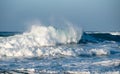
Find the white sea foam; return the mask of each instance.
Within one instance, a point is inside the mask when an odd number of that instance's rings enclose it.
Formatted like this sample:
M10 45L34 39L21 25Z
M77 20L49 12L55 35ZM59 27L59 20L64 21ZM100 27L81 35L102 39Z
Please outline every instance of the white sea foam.
M104 49L91 49L90 52L92 54L98 55L99 56L104 55L108 55L110 53Z
M110 32L111 35L120 35L120 32Z
M56 28L52 26L41 26L43 25L39 26L34 25L30 28L32 29L28 32L23 33L23 34L7 37L1 37L0 40L0 56L17 56L15 57L20 56L33 56L38 55L36 56L40 56L44 53L41 51L44 51L44 48L40 48L43 46L54 46L58 44L65 44L72 43L76 43L81 39L82 33L81 29L74 28L74 27L70 25L65 28ZM58 48L58 49L49 48L48 50L49 51L43 54L49 55L47 54L49 54L53 55L57 53L59 53L69 55L73 53L70 51L64 51Z
M89 50L78 47L75 48L75 50L73 46L72 48L68 46L50 46L48 47L28 47L19 49L18 47L18 49L16 48L12 49L14 48L11 48L7 49L9 48L3 49L1 49L0 52L0 56L4 56L15 57L39 57L43 56L41 57L48 56L58 57L61 56L78 56L80 55L83 56L81 55L86 56L90 56L95 55L96 56L109 55L110 54L109 51L108 51L105 49L98 49L100 48L96 49L89 49Z
M46 46L48 47L44 46L46 47L42 46L44 47L40 46L41 47L36 46L32 46L26 47L27 46L21 47L19 47L17 46L13 48L14 47L10 48L4 48L4 47L0 49L0 56L1 58L5 56L12 57L38 57L51 56L55 57L66 56L95 56L93 55L98 56L100 56L105 55L105 56L110 54L110 50L108 50L104 48L98 48L92 49L94 48L86 49L82 47L76 46L74 48L74 44L73 46L61 45L63 46Z
M6 71L13 74L18 73L22 73L35 74L60 74L58 73L63 74L120 74L120 71L108 71L104 72L92 71L94 72L86 71L56 71L46 70L36 71L33 69L18 69L14 71Z
M108 66L120 66L120 60L116 59L117 60L110 60L98 62L92 63L95 65Z

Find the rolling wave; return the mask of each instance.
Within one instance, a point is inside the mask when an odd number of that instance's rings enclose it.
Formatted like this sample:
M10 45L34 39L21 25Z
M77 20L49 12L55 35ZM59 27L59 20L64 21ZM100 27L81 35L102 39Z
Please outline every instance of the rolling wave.
M13 45L20 46L27 46L25 47L30 46L50 46L58 44L65 44L72 43L76 43L80 40L82 35L82 31L75 28L71 26L68 26L66 29L56 28L52 26L37 26L33 25L30 31L31 32L26 32L22 34L16 35L8 33L8 35L13 35L15 36L5 37L0 37L0 45L6 45L7 48L7 46L9 47L13 47Z
M54 46L62 44L76 43L80 40L82 35L82 31L79 29L75 28L71 26L70 25L65 28L56 28L52 26L41 26L43 25L39 26L34 25L30 28L32 29L28 32L26 32L22 34L18 34L16 35L8 33L8 35L12 35L7 37L0 37L0 55L3 56L31 56L35 54L33 53L40 54L42 53L41 50L39 50L40 47L47 46ZM3 35L5 36L5 34Z
M84 32L80 41L78 42L81 43L91 43L89 42L94 43L96 43L108 41L120 42L120 37L119 33L117 32L119 34L114 35L113 34L112 36L113 32L112 33L111 35L111 32L109 33L98 33L100 32L96 33L86 33ZM116 32L115 31L115 33L116 33Z
M103 45L105 41L106 42L120 42L120 35L113 35L110 33L88 33L86 32L82 33L82 30L77 28L72 27L74 26L70 26L63 28L56 28L53 26L34 26L36 25L32 26L30 31L28 32L21 33L17 32L12 33L8 32L6 33L4 32L0 33L0 58L8 56L11 57L26 57L30 56L34 57L41 56L80 56L84 57L97 56L119 54L120 52L117 50L111 50L107 47L112 48L111 46L99 47L101 48L95 47L90 47L93 46L88 43L95 43L97 44L95 45L101 46L97 43L102 43L100 44ZM89 46L87 48L80 46L81 47L77 46L74 47L74 44L86 44L87 42ZM73 45L67 46L72 43L73 43ZM107 43L108 45L110 44L108 43ZM114 43L111 44L114 45ZM62 46L59 45L63 44L62 45ZM119 46L116 47L119 48Z

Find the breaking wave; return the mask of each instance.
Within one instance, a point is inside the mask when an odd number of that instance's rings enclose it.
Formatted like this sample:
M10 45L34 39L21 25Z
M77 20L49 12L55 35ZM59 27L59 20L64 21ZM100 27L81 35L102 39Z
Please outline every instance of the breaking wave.
M22 34L8 37L7 38L1 37L0 40L0 45L3 45L1 46L6 45L3 47L7 48L11 47L11 48L15 46L23 47L24 45L24 47L35 46L50 46L58 44L65 44L72 43L76 43L80 40L82 35L82 32L79 28L79 30L71 26L68 26L66 29L56 28L52 26L39 26L33 25L30 31L31 32L26 32Z
M80 41L78 42L81 43L96 43L108 41L119 42L120 42L120 34L119 36L120 32L108 32L110 33L104 32L105 33L99 32L84 32ZM116 35L116 33L117 33L117 34ZM114 35L113 36L113 34L114 34Z
M78 43L78 42L81 38L82 34L82 30L80 29L74 28L74 27L70 25L64 28L65 27L61 28L63 27L46 26L42 26L34 25L31 27L31 30L22 34L14 35L15 36L4 37L0 37L0 55L3 56L30 56L32 55L34 51L32 51L37 49L35 48L39 48L45 46L53 46L61 44L77 43ZM38 50L38 54L39 52L41 50ZM27 54L28 53L30 54Z
M112 48L113 46L117 48L120 48L119 45L115 45L120 42L120 36L118 35L111 35L111 33L88 33L86 32L82 33L82 30L78 27L79 28L74 27L71 25L66 26L62 27L49 26L37 25L33 25L29 31L20 34L12 33L7 33L7 34L3 32L0 35L2 35L2 37L0 37L0 58L5 57L28 57L51 56L59 57L60 56L77 56L84 57L101 56L114 55L118 55L120 52L120 51ZM76 45L81 43L82 44L86 44L84 48L82 45L78 46ZM75 43L71 45L70 45L71 43ZM106 41L109 42L106 44ZM95 46L95 47L92 46L96 45ZM114 50L111 50L112 49Z

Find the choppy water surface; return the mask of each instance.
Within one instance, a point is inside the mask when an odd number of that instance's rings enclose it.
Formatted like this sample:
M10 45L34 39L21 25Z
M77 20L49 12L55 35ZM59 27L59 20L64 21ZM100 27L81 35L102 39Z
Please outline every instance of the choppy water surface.
M109 33L86 33L78 32L70 27L71 30L72 29L70 32L66 30L57 30L53 28L55 27L39 27L37 31L34 34L32 30L30 33L26 33L17 35L14 35L14 33L5 34L7 33L2 33L0 39L0 73L73 73L92 74L98 73L105 74L119 74L120 72L120 38L119 34Z

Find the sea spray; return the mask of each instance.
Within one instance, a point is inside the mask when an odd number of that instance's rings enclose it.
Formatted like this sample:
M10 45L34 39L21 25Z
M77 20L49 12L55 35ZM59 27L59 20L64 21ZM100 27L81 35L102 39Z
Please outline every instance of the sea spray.
M0 56L17 56L15 57L20 56L35 56L38 52L36 51L42 51L41 47L46 46L55 46L61 44L77 43L81 38L82 34L82 32L80 28L79 30L70 25L66 26L68 27L62 28L56 27L49 25L51 26L37 25L32 25L31 30L27 32L25 32L22 34L12 36L8 37L4 37L0 38ZM60 49L60 53L63 53L64 51ZM66 51L66 53L71 53L73 52ZM41 56L39 55L43 53L41 52L37 56ZM54 50L52 48L51 52L52 51L52 49L54 54Z
M69 24L70 25L68 25L64 27L58 26L54 26L56 27L49 25L51 26L37 25L32 25L31 30L28 32L26 32L22 35L33 36L35 40L35 41L39 42L40 46L48 46L60 44L63 44L76 43L80 40L82 35L82 31L80 27L78 31L77 26L76 28Z

